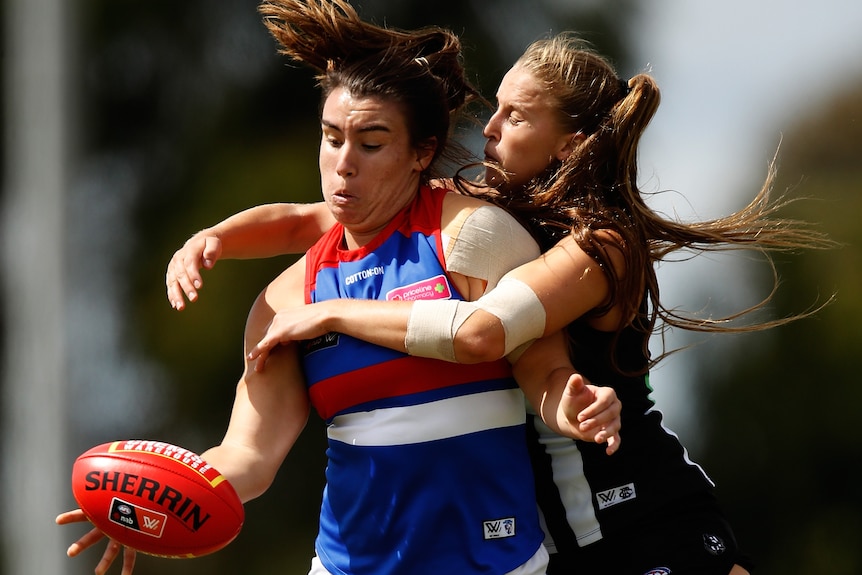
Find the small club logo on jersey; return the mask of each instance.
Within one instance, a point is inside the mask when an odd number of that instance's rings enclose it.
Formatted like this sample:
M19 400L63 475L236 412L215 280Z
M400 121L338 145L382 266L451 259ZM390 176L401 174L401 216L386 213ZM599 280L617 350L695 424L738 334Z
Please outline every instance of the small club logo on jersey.
M515 534L515 520L512 516L511 518L507 518L485 521L483 522L484 536L485 540L513 537Z
M448 280L443 273L438 276L393 289L386 293L386 300L401 300L408 301L438 299L451 299L452 293Z
M304 353L308 354L325 349L338 346L339 342L339 334L335 332L330 332L311 340L308 340L302 343Z
M634 483L630 483L625 485L599 492L596 495L598 505L600 510L628 501L636 499L636 493Z
M648 571L643 574L646 575L670 575L672 571L668 568L664 567L658 567Z
M165 514L160 513L131 504L115 497L112 501L109 517L111 521L127 528L135 530L157 538L162 536L167 518Z
M718 536L711 534L703 534L703 539L704 547L711 555L718 556L722 554L726 551L726 546L723 540Z

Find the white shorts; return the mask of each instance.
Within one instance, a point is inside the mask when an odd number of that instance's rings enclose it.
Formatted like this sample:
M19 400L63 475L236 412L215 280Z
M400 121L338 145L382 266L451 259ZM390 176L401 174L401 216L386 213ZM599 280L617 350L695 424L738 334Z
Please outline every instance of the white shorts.
M519 567L505 574L506 575L545 575L548 562L548 553L542 544L532 558ZM311 568L308 575L332 575L322 564L317 556L312 559Z

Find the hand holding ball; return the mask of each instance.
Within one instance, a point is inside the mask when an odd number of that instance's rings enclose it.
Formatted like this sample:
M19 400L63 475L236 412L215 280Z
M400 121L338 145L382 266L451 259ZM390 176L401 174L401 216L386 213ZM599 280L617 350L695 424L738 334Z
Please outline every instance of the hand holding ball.
M244 520L243 506L232 486L216 469L210 466L198 455L175 445L156 441L129 440L103 444L92 448L77 458L72 470L72 488L74 497L88 519L107 536L124 545L147 554L166 557L187 558L208 554L223 548L238 535Z

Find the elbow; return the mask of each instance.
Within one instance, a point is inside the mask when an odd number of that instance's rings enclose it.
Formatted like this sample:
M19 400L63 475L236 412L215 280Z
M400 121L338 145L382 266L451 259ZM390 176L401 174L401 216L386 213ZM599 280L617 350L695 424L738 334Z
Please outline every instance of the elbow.
M241 487L241 491L237 489L238 494L241 500L245 503L262 495L267 491L274 481L275 477L275 473L270 476L259 474L246 483Z
M472 326L470 322L465 323L458 331L454 340L455 357L460 364L473 364L494 361L502 358L505 354L505 333L499 322L491 322Z

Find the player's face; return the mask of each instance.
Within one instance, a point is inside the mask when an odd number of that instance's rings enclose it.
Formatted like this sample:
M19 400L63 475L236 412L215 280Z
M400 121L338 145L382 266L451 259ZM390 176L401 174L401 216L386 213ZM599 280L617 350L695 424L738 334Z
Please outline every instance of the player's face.
M487 159L498 162L509 174L510 179L507 186L498 171L490 168L486 170L486 182L504 192L508 188L516 188L524 185L532 178L544 171L554 159L562 160L569 155L575 134L565 133L557 118L552 98L543 90L540 82L528 71L514 67L503 78L497 92L497 109L488 122L483 132L487 140L484 151Z
M403 208L411 202L418 190L421 172L430 160L429 152L421 153L412 146L405 118L400 106L389 100L376 97L355 97L345 89L337 88L325 100L321 117L322 131L319 159L323 197L336 220L345 226L349 244L362 245L374 237Z

